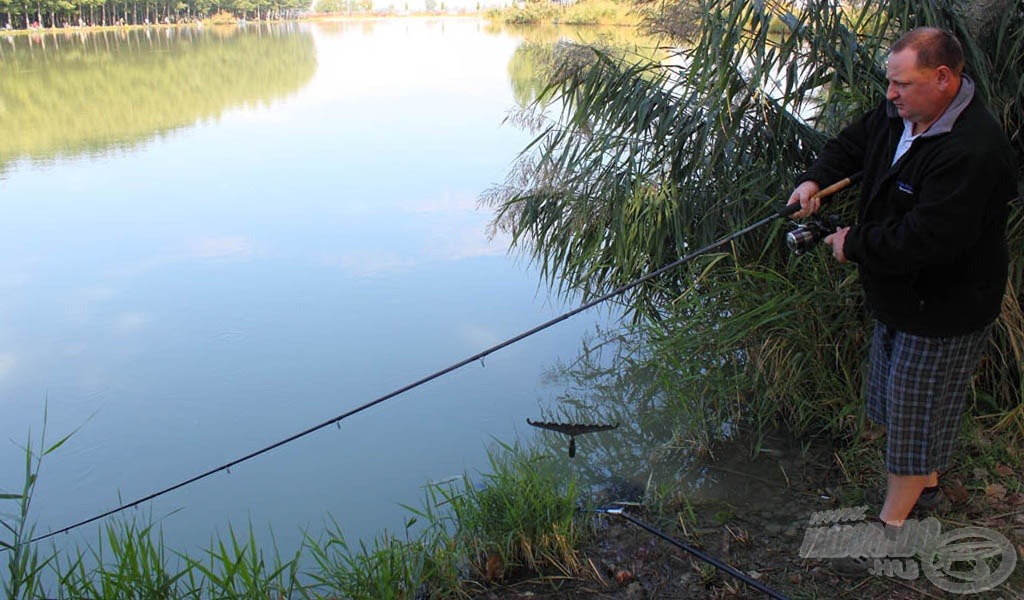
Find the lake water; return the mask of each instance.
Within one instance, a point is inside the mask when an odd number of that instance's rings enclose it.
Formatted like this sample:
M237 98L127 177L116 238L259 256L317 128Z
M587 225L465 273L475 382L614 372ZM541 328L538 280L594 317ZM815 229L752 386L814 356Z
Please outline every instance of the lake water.
M494 30L474 19L292 24L224 30L165 30L0 37L0 377L0 491L21 490L26 435L39 436L46 406L50 441L77 429L69 442L45 460L32 511L39 535L162 489L336 416L549 319L573 305L552 299L525 260L508 254L509 239L487 237L490 212L477 206L480 193L502 180L531 135L502 122L537 82L523 79L522 35ZM141 506L140 513L160 521L169 547L193 552L232 526L272 530L285 553L332 515L352 539L402 527L404 504L418 505L425 483L485 468L488 445L534 435L525 418L536 419L560 392L543 378L546 370L577 355L581 341L608 313L588 312L467 367L328 428ZM61 540L96 543L95 524Z

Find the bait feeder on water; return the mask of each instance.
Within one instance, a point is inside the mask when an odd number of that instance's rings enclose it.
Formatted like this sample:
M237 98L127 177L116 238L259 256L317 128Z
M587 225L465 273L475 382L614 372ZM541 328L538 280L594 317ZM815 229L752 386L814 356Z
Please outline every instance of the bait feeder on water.
M610 430L618 428L619 424L610 425L606 424L588 424L560 423L536 421L532 421L527 417L527 423L532 426L565 434L570 436L568 454L570 458L574 457L576 452L575 441L575 436L594 432Z

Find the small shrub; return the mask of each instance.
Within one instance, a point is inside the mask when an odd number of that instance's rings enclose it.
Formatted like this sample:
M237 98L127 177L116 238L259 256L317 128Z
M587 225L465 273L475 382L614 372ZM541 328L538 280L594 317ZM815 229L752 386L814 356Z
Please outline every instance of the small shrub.
M489 452L491 470L478 487L465 478L461 492L445 491L446 499L451 505L457 530L455 536L471 563L475 574L485 580L502 579L508 572L521 567L540 573L553 569L564 574L578 573L580 565L577 550L580 539L580 531L575 519L577 512L577 489L574 481L564 482L545 456L535 450L524 452L518 448L502 444L499 450Z
M211 25L233 25L237 23L237 19L233 14L223 11L219 11L210 17L208 20Z

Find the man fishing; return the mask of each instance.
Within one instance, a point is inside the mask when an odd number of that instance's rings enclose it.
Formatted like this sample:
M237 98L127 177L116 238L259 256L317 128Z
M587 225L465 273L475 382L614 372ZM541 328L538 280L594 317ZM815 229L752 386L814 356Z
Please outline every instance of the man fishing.
M938 474L949 466L971 380L1000 309L1007 279L1008 257L1006 234L1008 203L1017 193L1015 156L1003 130L978 97L973 80L963 73L964 57L960 42L949 31L920 27L905 34L891 47L887 62L888 92L880 106L852 123L826 145L819 159L801 176L788 202L801 204L794 217L805 217L819 210L818 190L852 173L864 171L856 223L824 238L837 262L857 264L867 308L875 321L865 393L868 418L885 427L887 486L881 501L880 520L898 528L914 509L935 507L941 499ZM867 564L855 562L836 569L851 575L867 571Z

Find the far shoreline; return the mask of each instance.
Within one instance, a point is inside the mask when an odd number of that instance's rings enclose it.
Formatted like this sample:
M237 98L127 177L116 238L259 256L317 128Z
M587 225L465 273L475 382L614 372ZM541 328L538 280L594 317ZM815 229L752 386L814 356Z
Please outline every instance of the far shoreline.
M230 22L216 22L212 19L185 21L174 23L125 24L97 25L70 25L63 27L13 28L0 29L3 35L53 34L83 32L122 31L144 29L171 29L244 26L261 24L280 23L325 22L323 23L398 20L416 20L420 21L439 20L493 20L483 12L468 12L464 13L423 13L393 14L340 14L326 13L296 18L251 20L240 19Z
M502 22L502 16L510 7L493 7L486 10L449 12L384 12L362 13L313 13L293 18L269 19L240 19L226 13L219 13L204 19L186 18L174 23L155 22L136 24L78 25L67 24L58 27L0 28L0 33L7 36L26 35L85 33L155 29L174 29L210 27L221 28L278 23L325 23L391 21L398 20L421 21L444 20L476 20L506 24L512 26L532 24L525 22ZM637 23L614 20L598 22L565 21L542 19L533 25L568 25L576 27L596 26L601 27L636 27Z

